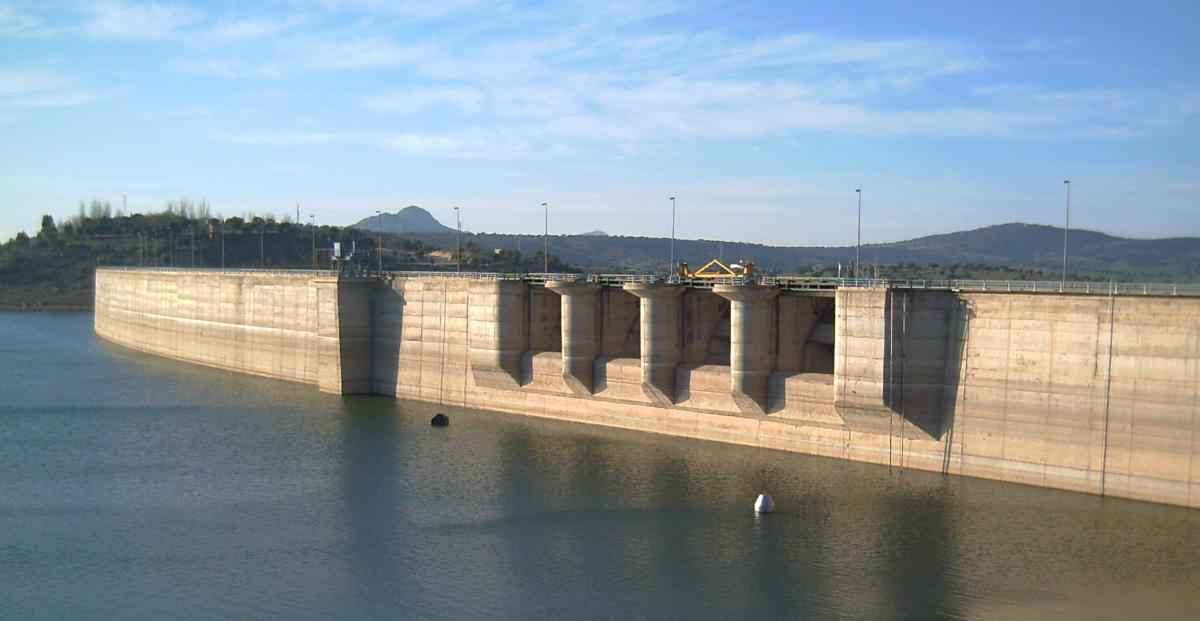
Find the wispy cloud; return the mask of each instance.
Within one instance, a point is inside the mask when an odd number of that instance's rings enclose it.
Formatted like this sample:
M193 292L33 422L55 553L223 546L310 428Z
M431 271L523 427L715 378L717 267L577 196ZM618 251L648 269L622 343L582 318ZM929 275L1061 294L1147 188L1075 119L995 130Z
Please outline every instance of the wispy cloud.
M118 94L115 90L91 90L78 86L74 81L55 72L40 68L10 68L0 67L0 118L6 122L14 120L22 110L79 106L111 98Z
M180 72L248 81L299 81L337 73L359 72L371 77L367 93L351 89L336 94L357 103L374 132L224 131L213 135L223 142L248 145L315 145L345 142L372 144L406 155L463 158L510 158L569 153L637 153L682 140L731 141L820 132L872 137L906 136L1013 138L1077 137L1119 139L1187 124L1197 112L1156 92L1133 93L1111 88L1050 89L1034 84L985 83L997 66L985 49L954 38L864 36L816 32L750 33L720 24L697 27L695 20L675 19L695 8L673 0L653 0L616 4L577 0L543 6L482 4L476 0L431 3L372 0L292 0L288 15L264 17L258 13L212 14L185 4L104 0L85 6L83 31L99 37L140 38L179 37L184 43L166 64ZM1030 38L1007 47L1030 52L1074 49L1080 40L1067 36ZM416 114L436 122L413 127ZM296 127L320 126L310 117ZM12 19L0 7L0 25Z
M84 12L86 19L82 30L91 36L133 39L151 39L172 37L179 34L182 29L199 21L205 16L203 12L188 5L148 3L138 4L117 0L104 0L85 4Z
M260 133L232 134L217 135L217 140L232 144L263 146L294 146L327 144L347 142L354 139L350 136L342 134L323 132L287 132L275 133L264 132Z
M172 66L184 72L236 79L253 79L282 80L300 76L340 71L383 68L412 62L423 55L425 48L418 46L402 46L383 36L345 37L300 34L276 40L268 51L221 57L207 57L178 61Z
M363 98L361 104L370 109L402 114L412 114L426 109L448 105L467 114L476 114L482 110L484 101L482 94L473 88L441 87L439 88L420 88L408 90L397 90L382 94Z
M298 3L318 6L327 11L336 12L345 12L377 16L386 16L404 18L415 20L426 20L437 19L488 6L487 0L442 0L435 3L421 0L314 0Z
M1077 37L1064 36L1062 37L1038 37L1025 40L1018 47L1019 51L1032 52L1056 52L1072 50L1078 47L1081 42Z
M278 19L274 18L237 18L218 22L204 29L201 36L205 40L220 42L240 41L275 36L282 32L294 28L305 20L298 15Z

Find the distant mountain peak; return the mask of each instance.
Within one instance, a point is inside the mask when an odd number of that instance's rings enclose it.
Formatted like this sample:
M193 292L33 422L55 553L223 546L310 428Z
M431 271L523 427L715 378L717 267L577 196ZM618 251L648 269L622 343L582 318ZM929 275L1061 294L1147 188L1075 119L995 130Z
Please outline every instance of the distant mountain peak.
M410 205L394 213L383 213L378 216L370 216L359 221L351 226L367 231L381 231L385 233L435 233L452 232L456 229L443 225L426 210L418 206Z
M595 230L578 234L581 236L606 237L610 235L602 230Z

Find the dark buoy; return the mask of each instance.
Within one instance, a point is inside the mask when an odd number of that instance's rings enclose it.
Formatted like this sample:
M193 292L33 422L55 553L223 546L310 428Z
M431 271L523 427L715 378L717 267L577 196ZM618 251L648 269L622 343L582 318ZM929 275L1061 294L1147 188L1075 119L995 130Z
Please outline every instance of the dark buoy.
M431 426L436 427L443 427L449 425L449 418L443 413L437 413L431 420Z

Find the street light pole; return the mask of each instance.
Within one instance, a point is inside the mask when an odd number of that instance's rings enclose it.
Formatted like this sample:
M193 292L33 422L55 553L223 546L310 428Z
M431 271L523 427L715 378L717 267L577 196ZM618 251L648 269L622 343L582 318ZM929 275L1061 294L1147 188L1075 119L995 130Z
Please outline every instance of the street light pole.
M671 223L670 259L667 275L669 280L675 269L675 255L674 251L675 239L676 198L673 196L668 199L672 202Z
M541 204L544 208L544 273L548 273L548 203L544 202Z
M1065 284L1067 269L1067 240L1069 227L1070 205L1070 180L1067 179L1062 182L1066 185L1067 190L1066 205L1066 216L1064 228L1063 253L1062 281L1061 288L1065 289Z
M456 206L453 208L456 213L456 271L461 274L461 225L460 208Z
M858 199L858 218L857 231L856 254L854 276L856 280L860 278L860 261L861 239L861 218L862 210L861 189L855 189Z

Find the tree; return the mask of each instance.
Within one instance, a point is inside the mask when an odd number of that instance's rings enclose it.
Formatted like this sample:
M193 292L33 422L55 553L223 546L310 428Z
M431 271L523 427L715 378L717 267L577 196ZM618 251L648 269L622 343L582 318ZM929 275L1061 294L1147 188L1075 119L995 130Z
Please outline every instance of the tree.
M40 230L38 234L39 237L50 240L57 239L57 230L53 216L46 214L42 217Z

